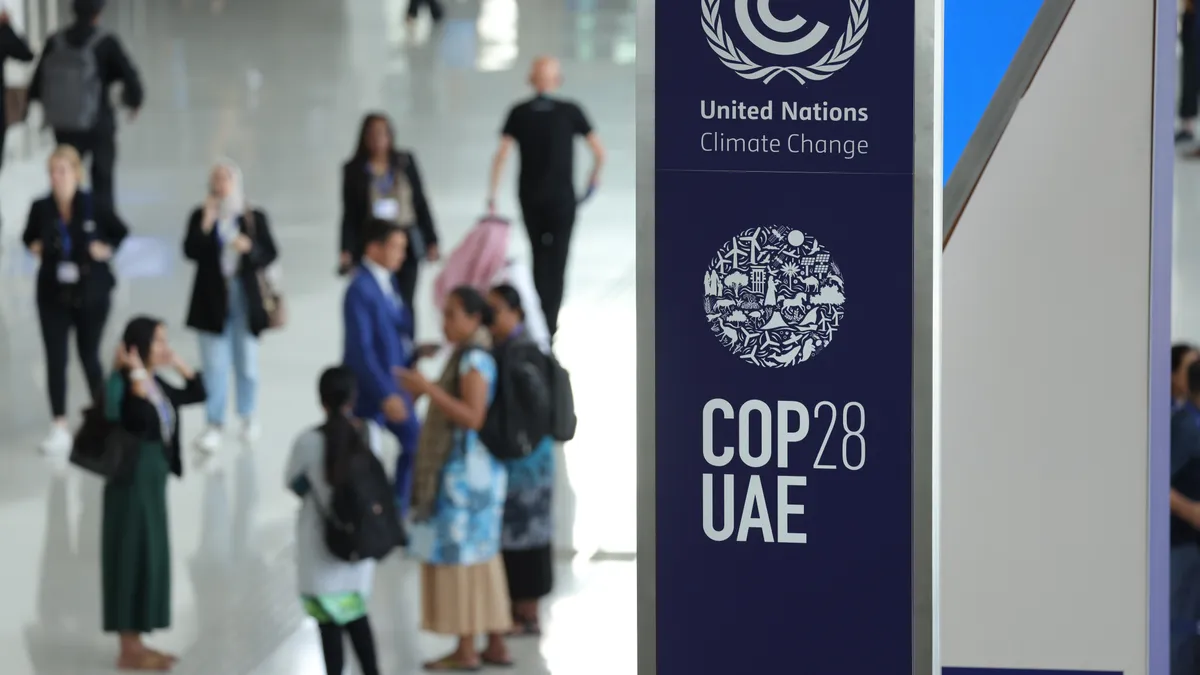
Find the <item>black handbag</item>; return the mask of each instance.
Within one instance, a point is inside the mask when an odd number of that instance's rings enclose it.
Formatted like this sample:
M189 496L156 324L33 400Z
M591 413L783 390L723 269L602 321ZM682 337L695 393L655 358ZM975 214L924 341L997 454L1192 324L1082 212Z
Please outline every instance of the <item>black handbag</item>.
M136 460L136 454L139 450L140 440L126 430L119 424L107 419L101 406L96 406L85 411L83 423L75 437L69 461L80 468L108 480L119 480L129 475Z

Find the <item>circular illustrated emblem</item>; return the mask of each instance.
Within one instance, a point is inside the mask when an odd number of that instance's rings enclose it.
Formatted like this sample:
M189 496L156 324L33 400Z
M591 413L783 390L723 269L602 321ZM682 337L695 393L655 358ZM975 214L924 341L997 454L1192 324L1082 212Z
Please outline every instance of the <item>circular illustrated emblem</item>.
M740 358L759 367L782 368L809 360L829 345L844 315L845 291L841 272L829 253L813 236L787 226L762 226L746 230L723 246L706 271L704 309L712 331L718 340Z
M721 13L721 0L700 0L702 8L702 25L709 45L724 64L744 78L769 83L782 72L792 76L801 84L825 79L845 67L861 46L868 27L869 0L849 0L850 13L845 31L830 50L807 65L760 64L741 49L725 28ZM770 0L755 0L755 8L760 22L772 31L784 35L800 35L796 38L783 41L772 39L760 30L751 15L750 0L725 0L733 3L738 30L755 48L773 57L784 57L788 60L812 50L825 38L830 29L828 25L819 22L806 30L808 20L799 15L783 20L775 16L770 9Z

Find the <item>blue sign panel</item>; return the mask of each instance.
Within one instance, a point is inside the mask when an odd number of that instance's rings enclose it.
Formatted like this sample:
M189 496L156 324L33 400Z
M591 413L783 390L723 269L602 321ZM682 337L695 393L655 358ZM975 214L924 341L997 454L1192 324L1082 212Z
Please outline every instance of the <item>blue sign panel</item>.
M980 2L976 0L946 0L944 7L944 177L948 179L1041 7L1044 0L1005 0L1001 2Z
M910 672L913 658L912 472L914 22L914 0L674 0L655 4L655 189L657 670L662 675L775 671L821 675Z

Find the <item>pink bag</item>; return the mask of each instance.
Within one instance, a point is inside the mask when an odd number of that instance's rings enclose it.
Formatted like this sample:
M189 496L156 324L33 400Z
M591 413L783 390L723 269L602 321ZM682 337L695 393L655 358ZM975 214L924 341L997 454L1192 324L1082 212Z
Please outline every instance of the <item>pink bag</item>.
M455 287L467 285L486 293L492 281L505 266L510 228L510 221L496 216L486 216L471 229L463 240L450 254L435 281L434 300L436 307L442 309L449 294Z

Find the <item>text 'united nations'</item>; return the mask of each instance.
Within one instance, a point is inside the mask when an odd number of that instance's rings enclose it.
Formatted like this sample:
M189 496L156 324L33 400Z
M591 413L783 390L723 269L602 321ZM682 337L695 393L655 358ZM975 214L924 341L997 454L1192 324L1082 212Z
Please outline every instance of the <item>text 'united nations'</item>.
M867 107L845 107L831 106L826 102L804 105L794 102L782 102L781 107L780 119L787 121L845 122L865 122L869 120L869 112ZM700 103L701 118L707 120L763 120L770 121L774 119L774 100L759 106L735 100L731 101L727 104L721 104L714 100L702 101Z

